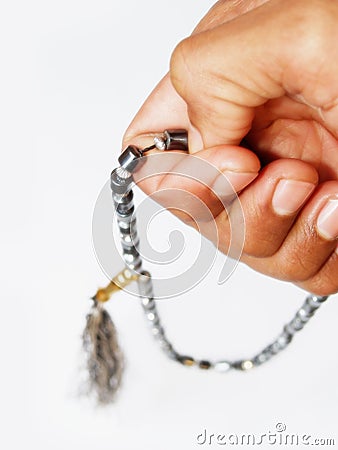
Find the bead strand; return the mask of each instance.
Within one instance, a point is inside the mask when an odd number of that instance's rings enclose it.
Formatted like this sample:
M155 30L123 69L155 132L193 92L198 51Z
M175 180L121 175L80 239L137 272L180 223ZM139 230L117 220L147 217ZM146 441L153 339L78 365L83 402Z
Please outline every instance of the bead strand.
M161 322L154 297L153 286L150 273L142 270L142 261L139 251L139 241L134 213L133 193L132 188L133 183L132 172L136 166L138 158L142 158L142 152L131 145L119 158L121 166L113 171L111 177L111 185L114 203L120 234L123 255L127 268L134 274L138 275L137 280L140 299L143 310L153 336L168 357L186 366L194 366L204 370L213 369L218 372L224 373L232 369L246 371L263 364L286 348L290 343L296 333L302 329L322 304L327 300L327 296L316 296L310 293L304 303L298 310L293 318L284 328L280 335L269 345L251 359L234 361L220 360L215 362L195 359L190 356L181 354L176 351L167 337ZM181 139L181 131L176 135ZM131 171L126 170L127 166Z

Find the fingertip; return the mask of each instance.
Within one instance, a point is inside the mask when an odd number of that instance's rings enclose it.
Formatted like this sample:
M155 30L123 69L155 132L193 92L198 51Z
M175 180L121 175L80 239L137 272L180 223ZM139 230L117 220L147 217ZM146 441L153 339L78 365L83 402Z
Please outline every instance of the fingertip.
M131 144L141 147L146 147L151 144L153 136L167 129L189 129L190 122L187 113L186 105L182 98L177 93L172 85L168 73L157 85L137 113L128 127L123 137L122 144L123 148Z
M220 171L225 172L252 173L257 174L259 171L261 166L260 161L256 154L248 149L243 147L231 145L220 145L218 146L208 148L195 153L196 156L206 160L217 167Z
M268 178L273 180L278 179L284 179L295 180L300 182L311 183L317 185L319 181L319 175L317 171L313 165L304 161L292 158L285 158L273 161L266 166L261 172L261 176L267 176Z

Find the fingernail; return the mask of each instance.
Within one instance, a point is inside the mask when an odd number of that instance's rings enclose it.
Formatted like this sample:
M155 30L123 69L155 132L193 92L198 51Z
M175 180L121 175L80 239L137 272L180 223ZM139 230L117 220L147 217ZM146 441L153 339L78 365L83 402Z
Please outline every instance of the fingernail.
M315 188L314 184L306 182L294 180L282 179L278 183L275 189L272 200L272 205L275 212L280 215L290 215L296 213L300 207L301 207L311 194Z
M211 187L214 190L215 194L222 197L233 194L234 191L237 192L241 190L253 181L257 177L258 173L246 173L227 171L225 171L217 177L215 181Z
M318 217L317 222L317 228L320 235L326 239L332 240L338 238L338 199L330 199L321 211Z

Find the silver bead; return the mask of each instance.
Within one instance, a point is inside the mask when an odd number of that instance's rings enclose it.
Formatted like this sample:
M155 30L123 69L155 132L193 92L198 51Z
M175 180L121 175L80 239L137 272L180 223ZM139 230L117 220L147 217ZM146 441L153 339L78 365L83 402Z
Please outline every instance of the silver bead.
M241 367L243 371L247 371L253 368L254 366L253 361L249 360L244 360L243 362L242 360Z
M133 254L125 253L124 256L124 258L126 262L128 265L129 266L133 264L135 260L135 256Z
M269 349L266 349L261 353L264 357L266 362L268 360L273 356L270 350Z
M259 354L255 357L255 361L258 365L262 364L268 360L268 359L265 353L261 353Z
M132 221L133 218L131 214L130 216L122 217L118 217L118 225L121 230L129 230L131 229Z
M117 167L116 169L116 173L119 178L123 180L130 178L132 176L130 172L122 167Z
M163 134L166 146L166 150L183 150L187 151L188 149L188 135L186 131L186 130L177 129L174 129L170 130L166 130Z
M158 325L151 328L152 333L155 338L161 338L159 337L163 336L163 329L158 323Z
M293 328L297 331L301 330L304 326L304 322L300 318L296 316L292 321L291 323Z
M290 335L285 333L282 333L277 339L278 344L280 348L280 349L284 349L289 343L291 339L290 340Z
M118 159L121 168L130 173L134 172L137 166L140 164L142 156L142 151L134 145L130 145L122 152Z
M321 304L318 299L318 297L312 295L308 297L306 301L313 310L317 310L320 306Z
M122 169L118 168L111 173L111 188L114 195L122 195L130 191L132 186L133 181L132 177L130 173L126 171L122 171L120 170Z
M156 311L151 311L146 313L147 320L153 325L154 324L158 324L159 322L159 318Z
M142 260L139 258L132 259L131 261L128 261L126 257L125 256L127 255L124 255L124 258L127 265L130 270L138 272L141 270L142 264Z
M288 323L284 328L285 332L291 336L293 336L296 332L297 331L293 328L292 323L292 322Z
M157 149L162 151L169 150L181 150L188 151L188 135L186 130L176 129L168 130L163 132L163 136L155 136L153 141Z
M215 371L222 373L228 372L232 367L230 362L226 361L219 361L215 363L213 367Z
M164 138L156 136L155 136L153 141L157 149L163 151L166 149L166 144Z
M278 341L276 341L272 343L270 347L271 352L275 355L276 354L280 352L281 348Z
M127 234L125 234L121 233L120 236L121 242L123 246L130 247L138 247L139 245L139 239L137 235L131 236L133 235Z
M117 213L121 215L123 214L126 216L128 212L132 210L133 205L133 201L132 198L129 202L125 203L120 201L115 203L116 207Z
M305 323L309 321L311 317L311 313L308 312L305 306L302 306L297 312L297 316L301 321Z
M147 311L151 310L155 308L155 302L152 298L144 297L141 300L142 305L145 310Z

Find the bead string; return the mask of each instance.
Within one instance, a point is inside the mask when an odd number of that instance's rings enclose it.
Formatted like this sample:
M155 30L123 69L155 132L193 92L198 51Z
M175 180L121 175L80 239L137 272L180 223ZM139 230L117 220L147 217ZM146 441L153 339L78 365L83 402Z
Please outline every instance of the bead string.
M111 183L113 198L120 234L124 260L128 269L133 273L138 273L137 281L139 294L143 310L146 318L149 323L152 334L166 355L170 358L186 366L194 366L204 370L211 369L220 372L227 372L232 369L245 371L261 365L279 353L289 345L296 333L302 329L322 304L329 296L317 296L309 294L290 322L285 325L282 331L274 341L250 359L243 359L235 361L221 360L217 361L201 360L177 352L167 337L160 318L154 297L152 280L150 273L142 270L142 260L138 251L139 245L136 222L134 214L132 169L128 170L122 164L112 172ZM135 156L135 147L133 149L135 160L143 156L142 151L138 150L139 154ZM163 146L163 141L159 140L157 147ZM135 168L136 164L128 163L130 167Z

